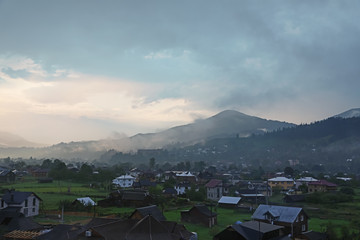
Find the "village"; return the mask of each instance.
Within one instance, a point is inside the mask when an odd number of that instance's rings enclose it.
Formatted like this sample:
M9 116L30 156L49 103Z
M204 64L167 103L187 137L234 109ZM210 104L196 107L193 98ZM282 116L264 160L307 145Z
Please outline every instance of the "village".
M334 226L330 220L318 215L330 206L325 203L334 204L354 201L358 194L358 181L348 176L324 176L320 179L305 173L295 176L293 168L289 167L280 172L264 172L261 178L252 179L248 172L235 169L220 170L221 167L207 166L201 171L173 170L154 169L155 159L150 159L148 169L144 170L137 168L128 169L114 178L108 171L107 184L93 181L103 174L100 168L96 170L85 164L78 169L72 164L66 165L60 161L44 160L42 166L29 168L27 172L2 168L0 173L1 187L3 191L1 198L0 223L2 239L149 239L149 235L153 239L212 239L216 240L231 239L338 239L342 233L344 226ZM78 185L64 178L66 172L71 172L72 179L88 184L89 191L80 192ZM347 228L349 237L357 232ZM66 221L74 216L83 216L76 220ZM89 177L85 180L79 176L84 173Z

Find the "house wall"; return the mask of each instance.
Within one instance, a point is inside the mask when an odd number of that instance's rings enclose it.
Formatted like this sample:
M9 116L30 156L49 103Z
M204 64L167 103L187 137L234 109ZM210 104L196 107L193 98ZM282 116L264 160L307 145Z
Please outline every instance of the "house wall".
M199 224L199 223L207 227L210 227L216 224L217 224L217 216L210 217L206 216L200 212L195 208L188 212L181 212L181 221L185 222L196 223L194 224Z
M273 189L275 187L280 187L282 189L286 189L284 190L290 189L294 186L294 182L292 181L269 181L268 183L271 188Z
M217 201L223 196L223 188L221 187L215 187L213 188L207 188L207 199Z

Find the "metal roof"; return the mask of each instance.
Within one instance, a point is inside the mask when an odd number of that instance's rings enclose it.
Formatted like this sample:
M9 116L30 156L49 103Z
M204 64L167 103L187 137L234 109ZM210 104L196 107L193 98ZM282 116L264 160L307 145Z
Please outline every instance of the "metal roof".
M222 196L218 202L218 203L225 204L238 204L241 199L241 197L236 197Z
M266 220L266 216L264 216L268 213L272 214L273 216L277 216L279 217L275 220L281 222L286 222L290 223L294 222L299 214L299 213L304 210L302 208L294 207L277 206L271 205L266 205L260 204L252 216L252 219L259 219Z

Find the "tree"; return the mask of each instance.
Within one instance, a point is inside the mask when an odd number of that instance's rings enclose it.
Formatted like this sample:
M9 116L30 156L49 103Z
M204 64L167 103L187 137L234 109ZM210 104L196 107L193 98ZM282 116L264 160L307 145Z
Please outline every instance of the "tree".
M149 168L152 170L154 170L155 165L156 161L154 157L153 157L149 159Z
M291 176L291 178L294 174L294 172L293 168L292 168L288 166L289 167L285 167L284 172L285 176Z

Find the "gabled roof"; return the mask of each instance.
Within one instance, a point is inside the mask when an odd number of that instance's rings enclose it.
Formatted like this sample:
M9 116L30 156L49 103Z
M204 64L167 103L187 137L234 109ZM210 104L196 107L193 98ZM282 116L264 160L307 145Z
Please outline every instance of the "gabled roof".
M217 213L211 211L204 205L196 205L191 209L189 210L190 212L195 209L197 209L199 212L208 217L217 216Z
M296 219L299 214L299 213L304 210L302 208L294 207L277 206L271 205L266 205L260 204L252 216L252 219L257 219L266 220L266 216L267 214L271 214L272 216L277 217L279 217L275 220L281 222L293 223ZM304 211L305 215L307 214Z
M238 204L241 199L241 197L236 197L222 196L218 202L220 204Z
M214 179L212 179L204 186L208 188L213 188L218 186L222 186L222 180Z
M85 231L89 230L102 237L94 237L94 239L119 240L130 240L134 239L139 240L157 239L172 240L181 240L179 239L189 240L193 234L186 230L185 226L175 223L177 222L163 221L158 221L153 216L149 216L149 215L140 220L132 219L123 220L119 220L113 219L108 222L104 222L103 220L97 221L101 224L96 226L94 221L91 227L87 225L83 230L82 235L85 236Z
M135 224L127 233L125 239L128 240L143 240L154 239L169 240L173 240L173 239L167 228L151 215L148 215Z
M73 240L77 239L77 237L83 230L83 228L79 226L74 225L70 225L60 224L58 225L57 225L50 231L36 238L38 240Z
M165 217L160 210L156 205L152 205L150 206L143 207L139 208L135 208L137 209L131 214L130 218L137 212L139 212L143 218L149 215L153 216L153 217L159 221L166 221L166 219Z
M234 230L245 239L247 240L262 239L264 234L270 232L278 230L284 228L284 227L255 221L249 221L251 222L247 222L240 224L235 224L231 226L230 226L226 229L223 231L227 231L228 229L232 229ZM222 232L218 234L220 236Z
M20 212L21 208L22 207L7 207L7 208L0 210L0 223L1 225L6 227L7 231L20 230L26 231L28 230L41 229L42 227L41 225L35 222L32 218L26 217Z
M41 199L35 193L31 192L26 192L12 191L8 191L3 195L2 199L9 205L10 204L20 204L25 201L28 197L32 195L36 196L40 201Z

